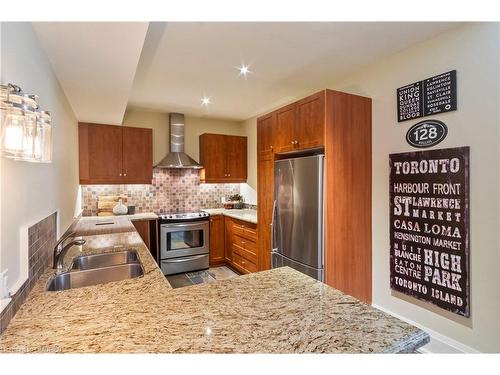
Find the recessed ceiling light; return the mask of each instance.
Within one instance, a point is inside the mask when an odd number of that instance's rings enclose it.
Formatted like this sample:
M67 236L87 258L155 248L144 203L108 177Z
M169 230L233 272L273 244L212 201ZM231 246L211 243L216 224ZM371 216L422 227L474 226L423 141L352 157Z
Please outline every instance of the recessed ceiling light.
M239 75L242 76L246 77L249 73L253 73L249 70L249 65L242 64L241 66L237 68L240 72Z
M201 101L202 105L207 106L212 103L211 102L211 101L209 97L203 96L205 97L202 97Z

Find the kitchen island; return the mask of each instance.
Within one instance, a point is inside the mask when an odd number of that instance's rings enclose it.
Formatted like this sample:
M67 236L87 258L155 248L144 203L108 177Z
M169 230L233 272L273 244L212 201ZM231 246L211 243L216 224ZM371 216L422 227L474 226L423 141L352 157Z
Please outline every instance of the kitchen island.
M136 249L144 268L144 277L57 292L46 292L45 287L54 270L49 269L44 273L17 314L0 338L0 352L112 353L362 353L411 352L428 342L429 336L419 329L363 303L307 276L287 267L245 275L233 279L175 289L171 288L137 233L130 232L86 236L87 243L81 248L75 246L65 258L67 267L76 255Z

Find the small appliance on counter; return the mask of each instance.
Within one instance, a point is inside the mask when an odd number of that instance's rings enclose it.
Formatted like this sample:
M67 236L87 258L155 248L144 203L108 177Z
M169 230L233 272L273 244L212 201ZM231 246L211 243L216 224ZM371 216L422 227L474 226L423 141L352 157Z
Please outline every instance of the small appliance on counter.
M160 267L164 275L168 275L205 269L209 269L209 214L205 212L196 212L192 213L184 213L161 215L158 221L160 240Z
M128 211L127 206L128 197L125 195L99 195L97 205L97 216L111 216L115 215L114 211L115 207L121 203L125 208L120 207L120 213L126 210L125 215Z

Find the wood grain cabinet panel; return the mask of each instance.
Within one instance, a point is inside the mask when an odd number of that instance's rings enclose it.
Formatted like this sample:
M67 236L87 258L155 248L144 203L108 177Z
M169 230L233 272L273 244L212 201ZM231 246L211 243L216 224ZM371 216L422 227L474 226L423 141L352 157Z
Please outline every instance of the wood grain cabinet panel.
M257 201L258 209L257 214L259 223L257 228L258 236L258 266L259 270L266 270L271 268L271 223L274 198L274 154L270 152L259 154L258 158L257 173ZM258 131L258 137L261 135Z
M294 103L276 111L276 134L275 138L276 148L276 152L280 153L285 152L293 151L295 147L294 138L294 132L296 121L296 104Z
M225 237L225 261L230 265L234 264L233 263L233 220L225 215L224 219Z
M152 158L152 129L147 129L99 124L79 123L79 162L80 184L150 184L152 180L153 163Z
M257 121L257 130L258 134L257 141L257 150L259 155L261 154L265 155L266 153L273 152L275 148L276 144L276 114L274 111L273 113L260 117Z
M330 90L324 90L263 116L259 117L257 121L258 169L257 173L258 233L257 248L258 270L271 268L271 227L274 197L274 159L286 157L283 153L294 151L304 151L323 146L325 154L325 277L326 283L367 303L371 303L371 167L371 99ZM241 263L242 253L236 246L237 261Z
M226 140L225 135L215 134L202 134L199 139L200 164L204 167L203 172L203 178L205 182L218 182L226 178Z
M120 183L122 175L122 130L119 126L79 123L79 152L80 184L105 183Z
M225 238L224 217L221 215L210 216L210 249L209 253L210 265L217 265L225 262Z
M299 101L296 105L296 118L294 132L295 147L300 150L318 147L324 145L325 108L324 110L325 98L325 92L323 91Z
M132 222L134 226L139 234L141 238L149 250L151 247L150 224L150 220L134 220Z
M246 182L247 178L247 137L205 133L199 136L200 163L204 168L200 176L201 181L207 183L231 183Z
M226 136L226 170L227 174L226 178L230 181L238 182L247 180L247 137L235 136Z
M122 127L123 145L123 177L124 183L132 184L135 183L151 183L152 181L153 164L152 151L152 129L129 127Z

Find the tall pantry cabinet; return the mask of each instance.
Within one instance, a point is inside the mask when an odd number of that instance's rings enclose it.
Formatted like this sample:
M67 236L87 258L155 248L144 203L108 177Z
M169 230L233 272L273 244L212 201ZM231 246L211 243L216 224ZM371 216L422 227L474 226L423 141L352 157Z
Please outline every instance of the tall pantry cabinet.
M269 269L271 265L271 224L274 195L274 161L288 156L292 153L305 154L312 149L324 148L325 158L325 220L324 224L325 242L325 283L367 303L371 303L371 99L364 97L331 90L324 90L315 94L276 110L257 119L258 195L258 265L260 270Z

